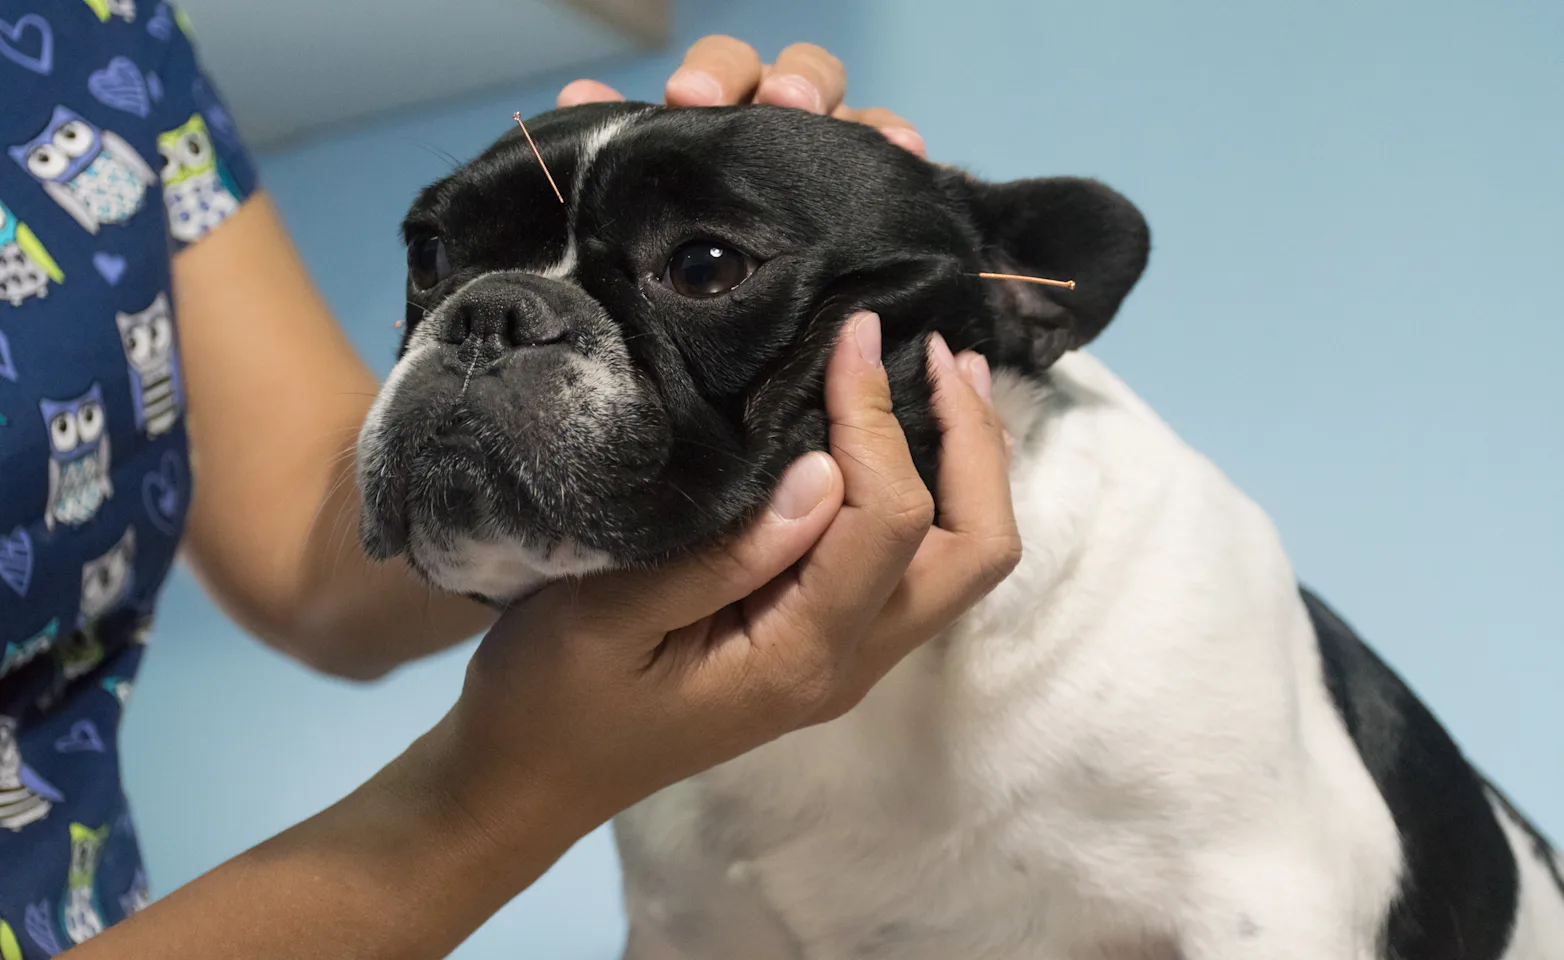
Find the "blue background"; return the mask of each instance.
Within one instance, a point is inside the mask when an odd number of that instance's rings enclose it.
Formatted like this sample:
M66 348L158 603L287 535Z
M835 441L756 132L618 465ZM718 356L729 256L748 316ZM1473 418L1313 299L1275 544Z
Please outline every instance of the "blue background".
M1564 125L1559 122L1564 82L1564 7L1557 3L1329 2L1269 4L967 0L944 4L824 0L679 3L676 49L706 32L732 32L770 56L792 40L821 42L849 64L853 103L886 105L917 122L934 156L994 178L1060 173L1097 175L1127 193L1147 212L1157 244L1149 273L1096 350L1195 446L1213 459L1276 518L1298 568L1405 674L1477 759L1556 837L1564 833L1564 589L1564 423L1564 326L1555 303L1564 255ZM242 636L182 573L172 582L125 734L129 781L156 890L163 892L339 798L442 714L459 689L465 647L365 688L314 677ZM379 372L389 370L402 306L403 265L394 227L416 189L503 133L513 112L548 108L562 78L362 130L261 159L262 174L342 323ZM622 931L612 848L600 832L471 940L459 957L616 958ZM677 57L673 51L596 72L634 97L656 98Z

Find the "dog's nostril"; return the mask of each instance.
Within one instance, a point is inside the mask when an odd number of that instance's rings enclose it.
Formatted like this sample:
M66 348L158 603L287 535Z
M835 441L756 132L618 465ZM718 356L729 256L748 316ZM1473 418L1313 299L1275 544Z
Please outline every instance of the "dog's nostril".
M507 309L505 316L505 338L513 349L544 346L561 342L566 338L566 325L560 318L546 311L540 311L527 305L517 304Z
M473 329L473 305L465 303L455 307L446 331L446 341L459 346L471 336Z
M505 334L510 345L514 348L519 348L528 344L532 341L530 325L522 310L516 305L510 305L505 312Z

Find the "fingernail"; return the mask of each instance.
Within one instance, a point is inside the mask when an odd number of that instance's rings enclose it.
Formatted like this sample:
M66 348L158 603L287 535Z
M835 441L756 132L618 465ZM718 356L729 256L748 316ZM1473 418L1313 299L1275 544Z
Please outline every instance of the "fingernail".
M926 156L926 144L923 138L914 129L903 127L890 127L882 130L882 135L895 144L907 150L920 157Z
M951 372L956 372L956 363L947 343L941 334L935 332L930 335L930 352L936 364L942 371Z
M826 498L831 482L831 469L826 453L815 452L807 455L792 465L785 474L772 499L772 509L784 520L796 520L807 516Z
M822 97L816 86L800 75L773 75L764 82L762 96L765 102L807 110L816 113L824 113L824 105Z
M683 104L696 106L721 104L723 97L723 90L720 82L709 73L689 68L681 68L670 77L666 87L666 94L670 100L676 99Z
M992 406L992 381L990 368L985 358L980 354L973 353L967 360L966 365L967 379L973 388L984 401Z
M571 82L562 89L557 99L557 104L561 107L575 106L610 99L615 92L594 81L583 78Z
M1013 460L1015 444L1014 438L1008 429L1003 429L1002 432L1006 462L1008 466Z
M856 315L854 322L854 334L862 357L872 368L880 367L882 346L880 318L875 314L868 311Z

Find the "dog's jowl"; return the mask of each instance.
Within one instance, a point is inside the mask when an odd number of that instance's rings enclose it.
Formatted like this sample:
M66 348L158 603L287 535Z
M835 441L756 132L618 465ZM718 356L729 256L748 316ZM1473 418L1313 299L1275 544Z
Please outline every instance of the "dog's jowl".
M631 928L627 960L1036 960L1040 958L1173 958L1197 960L1564 960L1564 864L1532 825L1470 765L1438 722L1332 610L1299 586L1270 520L1087 352L1139 278L1149 252L1149 230L1133 204L1097 182L1062 177L993 185L921 161L862 126L769 107L680 110L617 103L553 112L528 124L567 201L561 205L519 130L421 195L406 219L409 304L401 356L364 429L358 449L365 549L379 557L401 555L438 587L505 604L559 577L658 563L732 533L762 505L788 462L827 443L821 375L841 321L860 307L879 312L896 409L925 480L939 468L924 349L931 330L991 360L996 404L1017 442L1011 482L1026 555L1012 576L941 638L911 656L845 718L792 735L653 797L616 820ZM982 271L1075 279L1074 291L977 278Z

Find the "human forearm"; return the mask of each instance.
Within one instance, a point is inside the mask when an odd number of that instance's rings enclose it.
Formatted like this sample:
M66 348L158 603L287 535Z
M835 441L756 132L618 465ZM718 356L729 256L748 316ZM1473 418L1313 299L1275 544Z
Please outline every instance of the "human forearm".
M68 954L71 960L155 956L167 960L265 957L414 960L446 956L492 914L530 884L595 823L580 821L578 810L534 784L516 785L502 797L475 794L442 727L436 729L364 786L328 810L224 864Z

